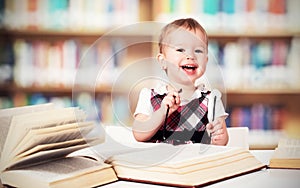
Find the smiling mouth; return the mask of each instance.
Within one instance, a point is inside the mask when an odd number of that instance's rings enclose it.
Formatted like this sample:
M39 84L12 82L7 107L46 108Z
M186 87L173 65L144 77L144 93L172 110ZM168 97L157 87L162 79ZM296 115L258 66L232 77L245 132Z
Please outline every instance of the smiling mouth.
M193 70L193 71L198 67L191 65L185 65L181 66L182 69L187 70Z

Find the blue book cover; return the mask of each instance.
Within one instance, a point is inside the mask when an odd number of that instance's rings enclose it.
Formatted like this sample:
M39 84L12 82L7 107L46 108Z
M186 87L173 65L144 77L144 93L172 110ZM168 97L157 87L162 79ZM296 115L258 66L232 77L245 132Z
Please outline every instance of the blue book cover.
M271 111L272 113L272 107L266 105L264 106L264 110L263 119L264 125L263 129L265 130L269 130L272 129L272 116Z
M222 0L221 2L221 6L222 12L229 14L234 14L235 12L235 0Z
M28 101L29 105L43 104L48 102L48 100L43 94L39 93L35 93L28 97L29 98Z
M50 0L48 1L49 3L49 8L50 12L54 12L58 11L62 10L60 11L65 11L68 6L68 0Z
M214 15L220 12L220 0L204 0L203 3L203 8L204 13L212 15Z
M4 18L5 4L5 0L0 0L0 27L1 29L4 25Z
M266 42L260 42L262 43L253 44L251 47L251 63L255 68L260 69L266 66L271 64L272 56L272 46L270 43Z
M66 22L68 11L69 1L67 0L49 0L48 3L49 16L50 28L55 29L59 29L64 27L67 22Z
M170 13L174 13L176 10L176 5L179 3L175 0L169 0L169 4L170 8L169 7Z
M11 43L2 41L1 43L0 41L0 70L1 74L0 75L0 83L2 83L11 82L13 79L13 70L15 58L14 53L13 44Z
M251 114L252 116L251 111L251 107L247 106L243 107L243 113L242 126L248 127L250 130L251 126Z

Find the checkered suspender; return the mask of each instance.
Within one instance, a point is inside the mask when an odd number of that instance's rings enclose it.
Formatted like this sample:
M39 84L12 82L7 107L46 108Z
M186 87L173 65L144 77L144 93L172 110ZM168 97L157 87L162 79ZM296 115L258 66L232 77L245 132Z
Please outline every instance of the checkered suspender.
M202 97L194 99L187 104L179 107L179 108L168 117L166 130L171 134L170 132L175 132L179 133L184 131L185 132L202 132L202 136L205 130L205 126L208 122L207 115L207 106L204 102L205 100L209 100L205 97L211 92L202 93ZM166 94L161 95L156 93L152 89L151 96L151 103L154 110L155 111L159 109L161 105L161 103ZM157 138L160 133L159 132L152 138ZM191 121L194 119L198 120L196 121ZM162 127L160 131L164 128Z

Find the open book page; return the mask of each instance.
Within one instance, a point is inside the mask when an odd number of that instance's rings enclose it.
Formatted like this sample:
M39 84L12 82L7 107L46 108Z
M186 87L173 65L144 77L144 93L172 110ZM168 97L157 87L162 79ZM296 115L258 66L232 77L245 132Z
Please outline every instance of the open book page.
M0 112L0 153L0 157L2 154L3 148L7 137L11 122L12 116L17 115L28 113L30 113L40 111L49 110L54 108L54 105L50 103L46 103L48 104L43 104L31 106L15 107L16 108L1 109Z
M94 160L104 161L116 155L118 155L128 153L132 153L145 150L145 149L154 147L162 144L158 143L146 143L142 142L130 143L132 144L127 143L124 145L120 143L112 141L108 141L107 137L104 143L99 144L73 152L68 156L84 156L92 158L96 159Z
M16 107L11 108L3 109L0 110L0 117L11 116L23 114L27 113L31 113L35 112L48 110L53 109L55 108L54 104L50 103L46 103L44 104L30 105L26 106Z
M3 146L3 151L2 158L8 158L8 156L17 146L25 136L29 130L37 128L46 127L56 126L62 124L70 123L78 121L83 121L85 118L85 113L77 108L64 108L60 109L56 109L36 112L13 116L10 124L10 128L8 132L4 147Z
M168 167L176 165L187 165L196 161L201 161L210 160L214 157L222 157L226 154L231 153L231 151L235 152L239 149L242 153L244 150L237 148L233 148L218 146L202 144L198 144L182 145L175 146L168 144L161 144L159 145L134 152L117 155L115 155L108 159L107 162L112 162L124 165L139 166L163 165Z
M91 130L92 126L83 127L83 133L78 129L73 129L62 132L52 133L46 137L43 135L35 135L33 141L34 139L34 144L31 148L24 152L17 155L13 155L6 159L7 160L1 159L1 167L5 169L11 166L20 167L20 165L34 165L35 163L44 162L50 159L54 159L62 157L76 150L92 146L103 142L103 138L99 137L88 138L82 137L84 136L80 134L87 134ZM50 154L51 158L47 159ZM41 161L42 159L47 160L45 161Z
M283 159L298 159L300 164L300 139L284 138L283 138L279 140L278 146L275 150L274 154L273 154L272 158Z
M286 138L281 138L278 143L278 148L289 147L300 147L300 139Z
M1 178L3 182L16 187L20 186L25 187L53 187L57 186L64 187L94 187L98 185L118 180L111 166L102 162L92 160L87 158L77 157L73 157L71 158L65 158L53 161L45 164L39 165L34 166L23 169L7 171L1 174Z
M77 139L64 141L60 142L52 143L47 143L39 145L37 145L26 151L21 153L20 154L15 156L14 158L17 162L17 160L22 158L33 154L41 151L45 151L50 150L62 148L73 147L71 146L81 145L86 143L92 146L92 144L102 143L100 142L102 141L97 138L91 139L79 138Z
M82 138L91 131L94 127L94 126L93 122L78 122L67 124L53 127L49 127L38 129L32 129L28 131L28 132L16 147L11 153L8 158L11 158L25 151L38 145L50 143L57 143L69 140L73 140L75 139Z
M271 157L273 158L290 159L298 159L300 162L300 139L288 138L281 138L278 143L278 147L276 148L273 156Z
M79 145L64 147L66 148L61 148L49 150L41 151L32 154L28 156L23 157L16 161L15 160L4 162L6 163L1 163L1 169L2 171L8 169L18 169L30 166L33 166L37 164L46 163L53 160L60 158L63 158L74 151L89 147L90 145L91 144L84 143Z
M298 159L300 163L300 147L285 147L283 148L276 148L274 152L274 156L273 154L272 158L291 159Z

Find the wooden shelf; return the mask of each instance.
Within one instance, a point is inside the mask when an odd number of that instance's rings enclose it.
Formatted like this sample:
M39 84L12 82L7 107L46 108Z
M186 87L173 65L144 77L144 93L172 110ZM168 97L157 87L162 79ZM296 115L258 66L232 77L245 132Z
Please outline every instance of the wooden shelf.
M111 86L107 85L103 85L99 87L95 88L89 88L85 86L66 87L62 86L41 86L23 87L17 86L14 84L4 84L0 85L0 92L17 92L34 93L38 92L43 93L70 93L73 91L83 91L92 92L94 91L98 93L111 93L112 91L120 93L125 92L124 89L112 88ZM239 89L234 90L230 89L225 91L225 94L230 95L300 95L300 89L290 89L285 89Z
M288 38L300 36L300 32L296 32L287 30L267 31L260 32L253 30L254 31L237 32L231 31L233 32L220 31L222 32L214 31L208 32L208 36L212 38L233 38L231 37L238 38L263 38L267 39L274 38Z
M229 94L243 95L244 94L251 94L268 95L300 95L300 89L292 88L280 88L282 89L275 88L263 89L250 88L246 89L230 89L226 90L226 93Z
M112 36L126 36L143 37L147 36L149 37L153 36L154 32L152 31L160 31L162 24L155 24L155 22L145 21L139 23L128 26L109 28L101 30L72 30L68 29L60 30L48 30L18 29L0 29L0 35L23 36L40 36L38 37L44 36L48 36L55 37L59 36L64 37L98 37L103 35ZM232 31L208 31L208 36L211 38L283 38L298 37L300 36L300 32L291 31L287 30L286 31L282 30L275 31L266 31L262 32L254 31L236 32Z
M155 26L149 22L142 22L140 28L139 24L134 24L130 26L111 28L100 30L87 30L89 31L84 30L80 31L81 30L70 30L66 29L62 30L33 30L27 29L29 30L23 29L25 30L17 29L4 29L0 30L0 35L8 35L16 37L20 37L21 36L26 37L35 36L40 37L44 36L59 37L97 37L105 35L110 36L114 36L140 37L151 36L153 33L153 27L150 26Z
M99 93L108 94L112 93L112 87L108 86L102 86L95 88L89 88L85 86L76 86L72 88L71 87L55 86L40 86L24 87L20 87L13 84L4 84L0 85L0 93L14 93L18 92L27 93L42 93L46 94L65 95L71 95L72 93L81 92L92 92ZM116 89L114 89L113 92L120 93L124 93L124 91Z

